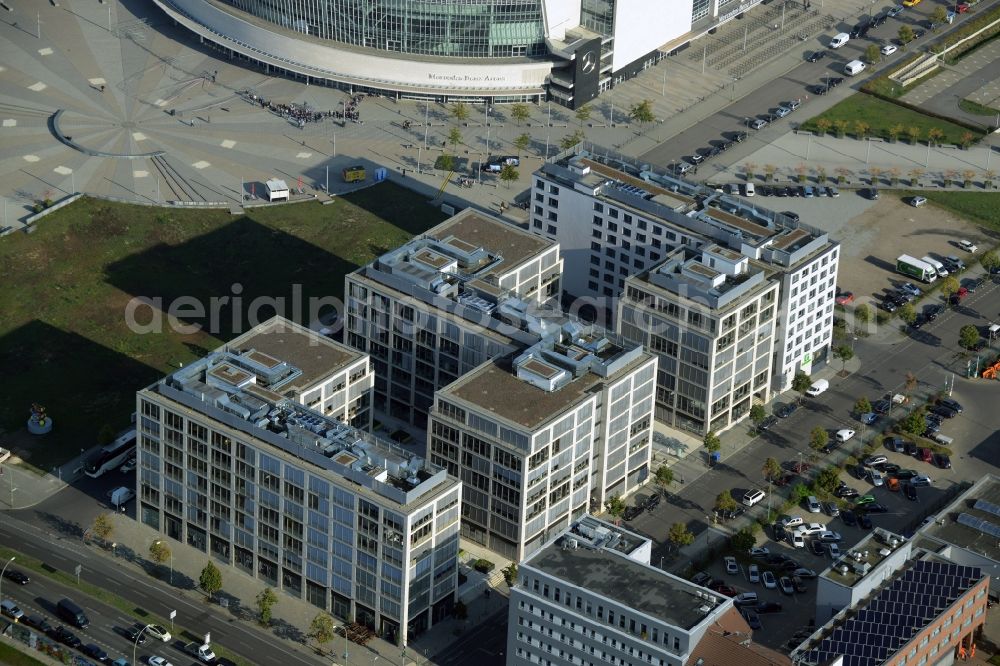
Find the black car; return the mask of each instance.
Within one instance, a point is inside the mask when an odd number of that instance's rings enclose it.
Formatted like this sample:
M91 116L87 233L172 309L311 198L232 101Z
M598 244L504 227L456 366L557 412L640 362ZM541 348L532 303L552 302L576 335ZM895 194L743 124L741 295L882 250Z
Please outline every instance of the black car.
M50 638L66 645L71 648L79 648L81 644L81 640L63 626L57 626L56 628L46 632Z
M925 35L926 31L923 29L915 29L913 32L913 36L914 40L919 38Z
M942 469L951 469L951 464L950 457L945 454L935 453L933 456L934 465Z
M634 506L630 506L625 509L623 516L624 521L630 521L642 514L642 509Z
M21 618L20 622L46 633L47 633L52 629L51 626L41 615L26 615Z
M144 627L132 627L125 630L125 634L129 641L130 641L135 645L145 645L146 641L146 635L145 637Z
M919 474L915 470L908 469L906 470L900 470L893 475L900 481L905 481L913 478Z
M859 492L855 489L848 486L843 486L839 488L834 492L835 496L842 499L848 499L860 496L859 495Z
M904 494L907 499L911 501L917 501L917 492L915 487L911 484L908 483L904 485Z
M896 437L889 437L891 438L886 438L885 443L886 448L894 452L903 453L905 452L906 440Z
M757 193L761 196L771 196L773 193L773 189L771 186L764 185L757 187Z
M5 572L5 577L17 584L22 585L27 585L30 581L29 577L20 571L12 569Z
M884 505L876 502L877 503L870 503L863 506L864 511L870 513L888 513L889 509Z
M817 62L823 58L826 57L827 53L824 49L820 51L815 51L809 54L806 59L808 62L813 63Z
M719 146L723 152L724 152L733 147L736 144L732 141L727 140L722 142Z
M857 518L855 513L851 510L844 510L840 512L840 517L846 526L854 526L857 522Z
M808 545L808 549L814 554L818 556L822 556L824 552L823 548L822 543L815 539L809 541Z
M105 663L109 661L108 654L99 646L93 643L82 646L80 649L83 653L100 662Z
M944 418L949 419L954 418L958 413L957 411L946 406L942 404L938 404L930 409L930 413L936 414Z
M872 529L873 525L871 519L866 513L862 512L857 515L859 526L864 529L868 530Z
M830 87L834 87L838 86L844 82L844 77L831 77L828 82Z
M933 305L925 310L924 315L930 323L931 322L935 321L937 317L943 310L943 306L939 305Z
M824 84L819 84L812 86L811 91L814 95L824 95L828 93L829 87Z
M777 613L782 611L782 604L775 602L760 602L755 607L757 614Z
M789 417L796 411L798 407L797 403L791 402L793 403L786 403L776 411L776 415L780 418L784 419Z
M923 315L917 315L914 320L910 325L910 328L914 330L918 330L923 327L923 325L927 323L927 318Z
M737 143L741 143L748 138L748 133L744 131L740 131L735 134L733 138Z
M918 448L915 442L907 441L905 445L905 454L912 456L916 456Z
M962 405L956 401L949 398L942 398L938 400L938 404L955 411L957 413L962 413L963 409Z
M896 302L892 300L886 299L881 304L882 309L886 311L891 313L896 311L899 306Z
M758 431L766 431L776 423L777 419L773 416L767 416L757 427Z
M899 465L890 463L873 466L884 474L890 476L894 476L901 469Z
M661 495L657 494L652 495L647 498L644 504L645 509L650 512L654 510L659 504L661 500Z
M889 412L891 405L890 401L886 399L880 399L872 404L872 411L878 414L886 414Z
M800 216L796 213L792 211L782 211L780 214L790 219L794 222L799 222Z

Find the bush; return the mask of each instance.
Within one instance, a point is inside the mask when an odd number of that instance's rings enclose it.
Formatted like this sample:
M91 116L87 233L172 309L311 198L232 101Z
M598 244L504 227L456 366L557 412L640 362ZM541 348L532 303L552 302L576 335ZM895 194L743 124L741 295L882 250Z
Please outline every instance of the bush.
M476 560L473 566L475 570L485 574L489 574L494 570L496 565L492 562L485 559L481 558Z

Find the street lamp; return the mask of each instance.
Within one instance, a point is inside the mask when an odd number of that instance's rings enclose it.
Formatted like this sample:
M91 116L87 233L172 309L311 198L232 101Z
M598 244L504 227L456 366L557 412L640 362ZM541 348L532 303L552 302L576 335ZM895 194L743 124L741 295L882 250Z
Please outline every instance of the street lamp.
M5 563L2 569L0 569L0 600L2 600L2 585L3 579L7 566L16 559L16 556L11 556L9 560Z
M136 658L137 648L139 641L143 634L149 627L149 625L145 625L136 635L134 642L133 653L133 658L132 663L136 665Z

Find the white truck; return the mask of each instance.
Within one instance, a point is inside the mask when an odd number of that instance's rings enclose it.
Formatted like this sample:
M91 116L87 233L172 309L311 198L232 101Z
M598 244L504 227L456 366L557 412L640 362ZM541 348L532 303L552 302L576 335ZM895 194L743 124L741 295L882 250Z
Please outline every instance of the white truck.
M130 488L122 486L113 490L110 495L110 504L117 509L121 507L136 496Z
M216 660L216 656L209 644L202 644L196 641L186 644L183 651L195 657L200 661L204 663L212 663Z
M934 282L937 278L937 273L935 268L926 262L905 254L898 257L896 267L897 272L927 283Z

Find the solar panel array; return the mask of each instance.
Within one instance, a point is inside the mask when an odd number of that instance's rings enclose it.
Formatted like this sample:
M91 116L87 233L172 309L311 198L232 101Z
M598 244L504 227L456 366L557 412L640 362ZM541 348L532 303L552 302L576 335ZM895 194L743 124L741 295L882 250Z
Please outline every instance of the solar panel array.
M863 608L859 608L854 616L833 630L820 644L802 655L801 663L819 664L843 655L843 666L877 666L900 649L982 578L980 568L935 561L919 560L885 588Z
M988 501L978 498L974 504L973 508L987 512L1000 517L1000 506Z
M1000 538L1000 526L988 521L966 513L960 513L957 519L957 523L970 527L990 536Z

